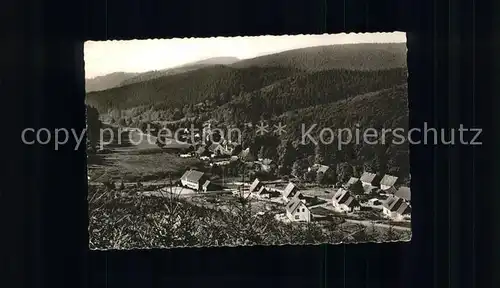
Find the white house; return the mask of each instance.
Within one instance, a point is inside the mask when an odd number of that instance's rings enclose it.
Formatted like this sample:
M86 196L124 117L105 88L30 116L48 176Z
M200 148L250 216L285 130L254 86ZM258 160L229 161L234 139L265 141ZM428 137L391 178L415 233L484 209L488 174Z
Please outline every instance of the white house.
M283 198L286 200L288 200L295 196L295 195L298 191L298 189L296 185L291 182L290 181L283 192Z
M286 206L286 215L291 221L298 222L310 222L311 220L311 213L310 211L303 202L299 199L294 197L291 200Z
M332 199L332 206L343 212L346 212L359 211L361 207L358 201L351 195L350 194L348 190L340 188L335 194Z
M411 214L411 206L401 198L394 196L389 196L383 203L383 214L384 214L389 217L395 219L400 219L407 215Z
M398 179L398 177L387 174L386 175L385 174L380 182L380 188L385 191L389 189L394 186Z
M184 175L180 178L182 186L184 186L194 190L198 191L202 189L202 186L205 182L205 174L202 172L195 170L189 170L184 173Z

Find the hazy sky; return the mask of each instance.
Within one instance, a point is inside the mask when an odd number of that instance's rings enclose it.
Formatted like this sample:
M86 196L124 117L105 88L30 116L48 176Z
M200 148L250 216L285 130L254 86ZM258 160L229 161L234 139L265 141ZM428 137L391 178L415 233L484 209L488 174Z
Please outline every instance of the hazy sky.
M406 33L402 32L392 33L363 33L310 35L282 36L236 37L201 38L186 38L118 41L85 41L84 52L86 78L91 78L115 72L145 72L153 70L159 70L214 57L236 57L240 59L246 59L293 49L316 46L353 43L371 43L406 42Z

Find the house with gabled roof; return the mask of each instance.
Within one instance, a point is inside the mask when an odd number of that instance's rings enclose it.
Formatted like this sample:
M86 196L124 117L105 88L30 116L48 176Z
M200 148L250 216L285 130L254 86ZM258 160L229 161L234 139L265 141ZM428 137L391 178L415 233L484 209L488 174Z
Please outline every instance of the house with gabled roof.
M206 177L204 173L196 170L187 170L180 179L181 181L182 186L198 191L202 190L202 187L206 180L207 180Z
M299 191L298 187L293 183L291 182L290 181L284 190L282 195L285 200L288 200L295 196L295 194Z
M401 198L394 196L391 195L384 201L382 206L383 208L383 214L384 214L389 217L397 219L400 219L411 214L411 208L410 204L405 201Z
M404 200L408 202L412 201L411 200L411 191L409 187L405 186L401 186L393 195Z
M259 191L259 190L263 185L263 183L257 178L256 177L250 186L249 191L250 193L254 193L258 191Z
M299 198L293 197L286 205L286 215L291 221L298 222L310 222L312 217L311 218L311 213L310 211L303 202Z
M377 174L368 172L365 172L361 175L360 180L362 182L363 186L370 186L375 187L379 185L381 179L380 178Z
M348 190L341 188L335 193L335 194L332 199L332 206L343 212L346 212L359 211L361 207L359 202L357 201L355 197L350 194Z
M384 175L380 182L380 188L385 191L389 189L395 185L398 179L398 177L391 175L388 174Z

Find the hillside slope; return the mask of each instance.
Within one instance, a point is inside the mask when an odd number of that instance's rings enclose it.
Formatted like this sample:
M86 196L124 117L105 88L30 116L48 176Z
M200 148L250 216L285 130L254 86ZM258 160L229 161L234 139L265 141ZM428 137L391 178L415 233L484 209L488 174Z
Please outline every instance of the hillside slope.
M222 65L230 65L240 60L234 57L215 57L213 58L206 59L199 61L189 63L176 67L152 71L141 73L133 77L126 79L120 83L120 86L123 86L145 81L156 79L161 77L179 74L188 72L192 71L206 67Z
M139 73L135 73L115 72L117 73L112 73L105 75L89 79L85 79L85 86L86 92L100 91L113 88L121 85L122 82L127 80L127 79L135 77Z
M246 121L257 121L261 118L268 119L273 116L289 111L321 104L331 103L361 94L388 88L407 83L407 75L406 68L374 71L331 70L295 75L279 81L258 90L247 93L219 107L212 113L213 117L223 121L233 121L237 122Z
M105 112L109 109L127 109L142 106L153 106L157 109L181 108L185 105L193 105L211 99L217 98L222 93L229 96L237 95L241 92L250 92L291 76L299 72L294 69L269 67L263 68L256 67L241 69L237 69L224 66L212 66L198 69L190 72L172 75L98 92L87 93L87 103L95 107L101 112Z
M406 67L406 58L407 50L406 43L370 43L368 44L350 44L312 47L292 50L241 61L235 63L231 66L236 68L255 67L286 67L310 71L316 71L334 69L369 70L376 70Z

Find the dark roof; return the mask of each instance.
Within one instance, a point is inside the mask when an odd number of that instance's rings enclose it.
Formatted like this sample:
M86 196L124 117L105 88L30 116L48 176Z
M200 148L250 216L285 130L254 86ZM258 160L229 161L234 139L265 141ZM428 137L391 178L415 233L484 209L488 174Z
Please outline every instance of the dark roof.
M350 194L347 190L343 189L339 189L335 195L334 196L334 201L335 201L339 204L343 204L349 207L352 207L359 206L359 202L351 195Z
M254 192L254 190L258 189L261 183L259 179L257 178L255 178L255 179L251 185L249 189L249 192Z
M391 186L392 186L397 182L398 178L398 177L387 174L385 174L380 183L380 185Z
M291 193L294 193L292 192L296 191L297 187L291 182L289 182L284 191L283 194L284 197L289 197Z
M192 182L199 182L200 180L204 175L204 173L196 170L187 170L181 178L181 180L185 180Z
M374 173L364 172L360 178L360 179L362 182L371 183L374 181L377 175Z
M384 200L383 206L392 212L396 212L402 215L405 214L411 213L411 206L407 203L401 198L393 196L388 197L385 201Z
M305 208L307 208L303 202L298 198L292 198L292 199L286 206L286 210L291 213L295 213L296 209L301 206L302 206Z
M393 194L394 195L397 191L397 189L393 186L392 186L388 189L384 191L389 194Z
M394 195L405 200L410 201L411 201L411 192L410 188L405 186L401 186L395 193Z

